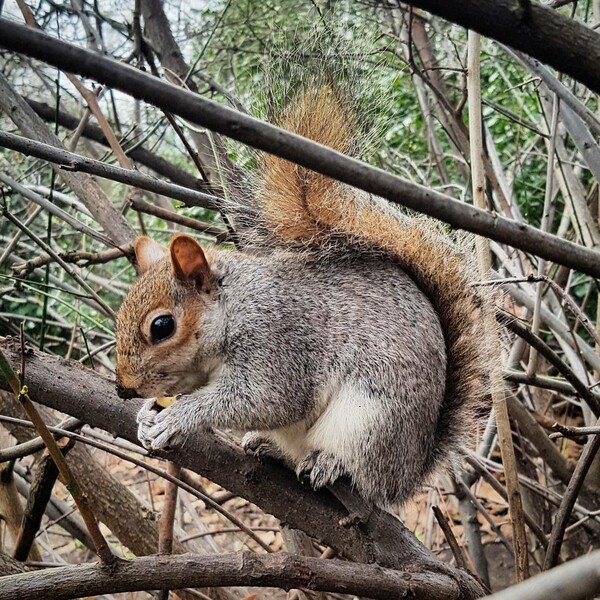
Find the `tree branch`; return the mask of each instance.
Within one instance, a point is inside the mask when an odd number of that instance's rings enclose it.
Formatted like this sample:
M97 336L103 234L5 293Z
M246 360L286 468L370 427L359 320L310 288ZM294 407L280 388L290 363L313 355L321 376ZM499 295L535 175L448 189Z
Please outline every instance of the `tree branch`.
M418 7L524 52L534 57L583 83L595 92L600 93L600 35L583 24L565 16L554 10L531 0L462 0L458 2L450 2L446 0L404 0L406 4Z
M185 587L210 587L247 585L261 587L277 587L288 589L301 587L313 590L336 592L385 600L394 600L401 597L420 598L430 600L457 600L461 599L459 587L448 581L442 586L434 574L402 573L372 565L361 565L333 560L325 560L282 553L267 555L256 555L248 552L214 556L199 556L195 554L168 556L149 556L126 561L120 560L111 569L94 564L70 566L2 577L0 589L0 600L31 600L50 597L54 600L64 600L76 597L153 589L175 589Z
M62 170L77 171L95 175L159 194L182 201L189 205L216 210L218 201L216 197L151 177L133 169L126 169L73 153L62 149L6 132L0 132L0 146L59 165Z
M177 167L173 164L143 147L130 143L121 142L126 152L136 163L144 165L158 174L168 178L174 183L192 189L206 190L207 186L202 180ZM74 131L79 126L79 119L65 111L57 110L46 103L23 97L32 109L44 120L52 123L57 122L60 126ZM82 135L89 140L108 146L107 140L99 127L89 123L82 129Z
M537 575L524 582L487 597L486 600L546 600L553 598L564 600L584 600L595 596L600 590L600 570L597 563L600 559L600 551L596 551L588 555L575 559L548 572Z
M112 204L107 196L93 179L83 174L61 171L56 166L54 168L66 184L90 211L97 222L116 245L124 244L133 240L135 233L125 218ZM57 136L53 134L21 97L13 89L2 73L0 73L0 107L25 135L36 140L58 148L63 147ZM23 26L27 30L40 35L44 35L40 32Z

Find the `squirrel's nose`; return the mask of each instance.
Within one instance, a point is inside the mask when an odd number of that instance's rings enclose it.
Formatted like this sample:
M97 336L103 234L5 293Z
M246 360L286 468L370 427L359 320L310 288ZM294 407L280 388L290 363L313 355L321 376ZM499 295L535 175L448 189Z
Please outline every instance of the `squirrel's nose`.
M134 389L125 387L120 384L116 384L116 388L117 394L120 398L125 399L130 399L134 398L139 397L138 392Z

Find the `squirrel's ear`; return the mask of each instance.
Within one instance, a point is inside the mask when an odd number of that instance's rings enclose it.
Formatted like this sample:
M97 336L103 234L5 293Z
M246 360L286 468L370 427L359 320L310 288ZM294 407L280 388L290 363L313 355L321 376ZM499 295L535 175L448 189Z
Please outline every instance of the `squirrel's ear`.
M210 270L203 249L192 237L182 234L178 234L171 240L170 249L171 262L175 276L179 279L185 281L193 281L197 283L203 282L210 274Z
M157 242L145 236L140 236L134 241L133 246L136 259L142 273L146 272L152 265L167 255L167 250Z

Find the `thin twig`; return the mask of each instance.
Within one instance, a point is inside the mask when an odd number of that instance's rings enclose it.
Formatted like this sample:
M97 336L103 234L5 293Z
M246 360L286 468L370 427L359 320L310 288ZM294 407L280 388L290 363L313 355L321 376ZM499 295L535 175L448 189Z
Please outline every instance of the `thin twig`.
M456 562L457 567L461 569L466 569L466 560L463 552L456 539L448 520L442 512L439 507L434 505L432 506L432 510L437 521L444 534L445 538L449 545Z
M553 182L556 140L558 130L559 100L555 95L552 110L551 122L548 127L550 137L546 178L546 183L542 218L540 228L544 232L548 231L550 223L551 213L553 206ZM541 320L541 304L544 287L541 283L537 283L531 330L534 335L538 336ZM526 371L530 376L537 372L537 368L538 354L536 349L532 347ZM544 259L540 258L537 267L537 277L540 278L544 275L545 265Z
M43 449L45 446L43 439L39 436L22 443L0 450L0 463L13 460L17 460L36 453ZM69 417L58 425L59 428L69 431L81 428L84 424L81 420L71 417Z
M3 207L0 206L0 213L20 229L41 248L51 256L90 296L94 300L97 302L101 310L109 317L114 320L115 314L112 308L92 289L88 283L84 280L45 242L34 233L31 229L26 227L17 219Z
M484 465L475 457L471 456L467 456L466 459L467 463L484 479L488 482L493 489L507 502L507 493L504 487L492 474L488 472ZM540 543L544 548L547 547L547 540L544 532L529 513L524 512L525 521ZM464 485L461 481L460 485Z
M133 253L133 248L132 243L124 246L100 252L75 251L56 253L64 262L74 264L80 267L85 267L97 264L105 264L113 260L125 257L126 258ZM48 254L43 254L23 263L12 266L13 273L18 277L23 278L36 269L42 267L55 261L54 257Z
M194 218L187 217L176 212L157 206L151 205L137 198L133 197L129 199L129 205L136 211L155 216L165 220L173 222L217 238L218 243L228 241L229 235L227 231L209 223L204 222Z
M548 547L544 564L544 570L550 569L557 564L566 527L569 520L578 495L582 487L587 473L600 447L600 435L596 435L591 438L586 445L580 457L556 515L549 540ZM598 419L596 427L600 425L600 419Z
M94 115L121 167L128 169L132 167L131 160L126 156L109 124L100 108L97 95L91 91L73 74L66 72L65 74L69 80L78 91L87 103L89 109ZM33 28L40 29L31 10L23 0L16 0L28 26Z
M125 169L86 157L39 142L6 132L0 132L0 146L4 147L60 165L62 169L67 170L78 171L95 175L179 200L189 205L212 209L216 209L220 200L214 196L200 192L178 185L166 182L144 174L134 169Z
M541 338L532 334L529 328L504 311L498 311L497 316L500 323L505 326L527 342L530 346L534 346L563 376L575 389L578 393L588 405L597 417L600 416L600 401L595 393L593 393L561 359Z
M492 403L497 426L498 438L504 467L510 516L513 532L513 548L515 555L516 579L521 582L528 577L529 572L527 542L521 496L519 488L516 461L514 453L508 409L499 370L493 366L490 370ZM468 78L467 76L471 151L471 174L474 205L483 210L486 208L485 195L485 181L483 165L483 149L480 68L480 36L472 31L468 32ZM488 277L491 270L491 259L489 241L484 238L477 238L477 253L481 277ZM486 321L485 329L489 338L488 343L495 347L499 346L493 308L485 305L482 318Z
M171 554L173 549L174 523L178 493L178 486L173 482L167 480L164 496L163 508L159 525L158 554ZM170 460L167 464L167 473L174 478L180 479L181 467ZM170 591L168 590L161 590L157 600L168 600Z
M600 434L600 426L576 427L566 426L559 423L554 423L553 428L557 431L549 435L550 439L558 439L564 437L572 439L578 439L583 436Z

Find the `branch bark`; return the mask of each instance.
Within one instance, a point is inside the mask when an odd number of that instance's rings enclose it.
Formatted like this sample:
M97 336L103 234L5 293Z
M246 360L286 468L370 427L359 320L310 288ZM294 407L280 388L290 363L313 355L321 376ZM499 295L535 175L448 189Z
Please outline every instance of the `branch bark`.
M445 0L405 0L406 4L421 8L455 23L489 37L530 55L585 84L595 92L600 93L600 35L584 25L552 9L530 0L461 0L461 2L449 2Z
M314 590L336 592L385 600L395 600L402 597L419 598L430 600L460 600L460 588L449 581L441 586L439 577L432 574L396 572L373 565L360 565L333 560L303 557L282 553L267 555L256 555L248 552L234 554L202 557L192 554L172 556L151 556L119 562L110 569L95 564L70 566L2 577L0 589L0 600L35 600L41 598L60 600L84 596L153 589L175 589L185 587L233 586L248 585L260 587L280 587L286 589L302 587Z
M30 569L25 565L17 561L8 555L0 551L0 577L12 574L16 574L28 571Z
M487 597L486 600L546 600L553 598L564 600L584 600L595 596L600 590L600 570L598 566L600 558L600 551L596 551L586 556L575 559L548 572L535 576L524 582Z

